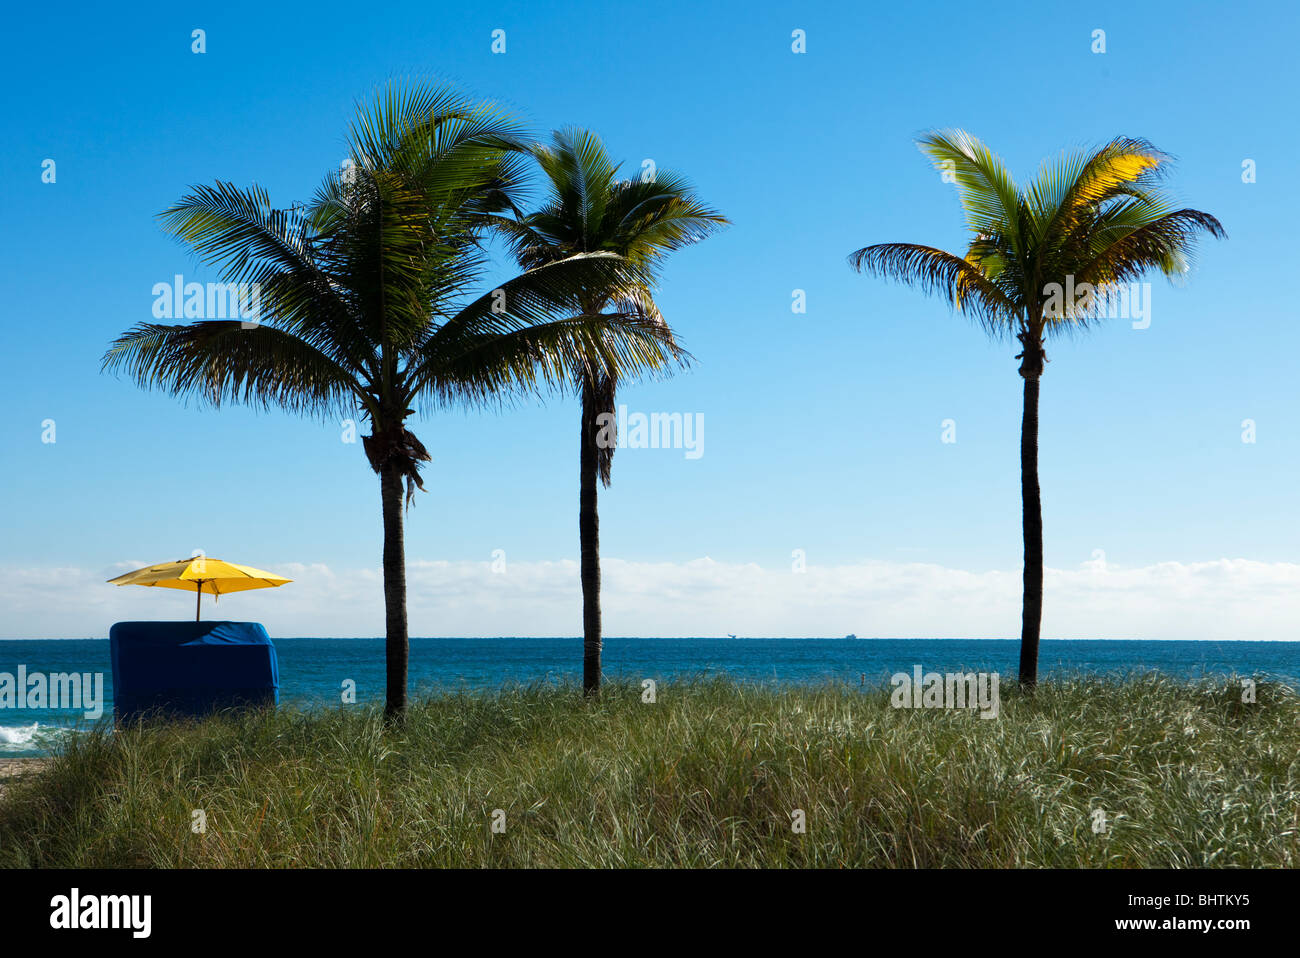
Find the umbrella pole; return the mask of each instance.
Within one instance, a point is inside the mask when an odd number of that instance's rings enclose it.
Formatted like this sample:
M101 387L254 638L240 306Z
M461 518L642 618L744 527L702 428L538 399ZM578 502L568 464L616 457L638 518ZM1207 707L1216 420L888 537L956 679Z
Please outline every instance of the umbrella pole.
M196 582L196 622L200 620L200 611L201 593L202 581L201 579Z

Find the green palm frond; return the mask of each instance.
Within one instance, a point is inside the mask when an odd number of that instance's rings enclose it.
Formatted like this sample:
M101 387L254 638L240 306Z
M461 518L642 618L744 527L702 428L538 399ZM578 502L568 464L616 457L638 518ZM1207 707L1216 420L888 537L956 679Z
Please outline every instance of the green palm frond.
M476 154L520 153L527 148L520 123L495 104L471 100L449 85L428 85L397 82L376 91L368 104L360 105L348 137L352 159L361 169L390 170L434 188L471 188L482 177L469 169Z
M198 322L186 325L139 324L113 342L103 361L108 371L123 371L140 383L182 397L192 397L217 407L228 401L266 408L276 405L294 412L326 416L348 411L365 398L356 379L326 355L290 333L264 325L248 326L236 320Z
M613 254L602 252L576 255L540 265L508 280L495 289L484 293L458 310L454 316L432 330L428 342L420 348L420 353L431 354L445 346L453 348L461 335L480 335L512 331L525 323L545 321L556 316L583 312L583 300L589 289L621 284L629 272L627 261ZM418 370L414 377L420 381Z
M262 323L288 330L347 367L357 368L374 345L356 323L348 292L321 262L316 236L304 215L291 211L273 209L268 196L259 186L243 189L219 181L214 187L197 187L160 216L164 229L189 244L203 263L216 267L226 282L255 284L261 289Z
M669 344L673 335L652 297L658 271L665 254L702 239L728 224L725 217L698 201L688 180L672 170L657 170L654 177L619 179L619 166L611 160L600 138L589 130L568 128L554 132L551 144L535 147L534 154L545 176L546 196L538 210L516 221L496 224L498 232L506 239L519 262L531 271L578 256L602 252L619 257L625 265L600 281L587 282L577 312L633 315L664 328ZM652 356L654 362L639 372L663 372L662 362L679 362L684 352L673 350ZM575 381L580 389L587 376L599 377L598 364L580 363L575 368ZM628 377L635 370L623 369L621 376Z
M1018 252L1023 249L1022 231L1025 225L1026 213L1021 195L1015 181L998 157L978 139L963 130L943 130L925 134L917 140L919 149L932 159L935 169L953 174L970 229L977 234L1000 233L1005 236L1010 247Z
M1226 232L1216 217L1198 210L1186 208L1167 212L1126 224L1124 229L1112 221L1104 232L1100 232L1093 244L1094 254L1079 266L1077 281L1098 284L1133 281L1153 269L1171 277L1185 273L1190 265L1196 239L1203 233L1218 239L1226 238Z
M688 180L672 170L658 170L652 179L618 180L618 167L610 160L598 136L586 130L566 129L555 133L553 145L536 147L537 160L547 177L548 196L540 209L515 226L502 228L523 264L534 265L582 252L610 251L644 267L671 250L703 239L727 223L727 219L698 201Z
M606 378L616 382L652 370L666 368L670 362L688 363L690 356L673 342L665 325L628 313L607 313L569 317L520 325L512 331L466 334L438 355L436 366L425 367L429 384L425 389L439 405L499 403L524 393L567 387L576 368L589 369L593 378Z
M608 252L570 256L529 270L470 303L449 321L437 327L414 353L408 376L414 392L437 387L445 401L459 396L473 403L491 399L481 384L499 381L525 390L562 385L568 378L556 374L557 369L589 368L597 373L621 379L662 370L672 364L685 365L689 355L679 347L656 309L645 309L640 288L626 279L627 261ZM613 283L624 293L619 309L593 314L582 313L582 303L591 288L605 289ZM531 359L539 365L535 376L518 366L529 357L512 344L553 342L554 353L538 352ZM485 362L484 377L476 378L471 389L457 392L454 380L466 374L468 355ZM502 371L491 369L488 357L497 362L502 355L512 357L510 367ZM543 329L542 339L530 339L532 329ZM571 316L570 326L556 320ZM502 340L500 351L493 348L495 340Z
M277 271L310 271L312 266L302 217L290 211L273 209L268 194L258 186L242 189L219 180L213 187L199 186L179 202L159 215L163 229L186 242L206 265L214 266L230 282L256 282Z

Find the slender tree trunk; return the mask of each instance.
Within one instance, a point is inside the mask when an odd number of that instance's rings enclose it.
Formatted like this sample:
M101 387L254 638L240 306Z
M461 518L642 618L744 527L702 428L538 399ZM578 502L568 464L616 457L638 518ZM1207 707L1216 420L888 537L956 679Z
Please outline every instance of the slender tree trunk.
M579 514L584 637L583 654L583 688L586 695L598 694L601 681L602 628L600 595L601 581L599 546L598 486L597 407L594 387L589 383L584 385L582 396L582 423L580 453L580 510Z
M386 655L387 683L385 717L389 722L401 719L406 709L409 649L404 552L404 493L402 476L392 464L385 464L380 473L384 528L383 565L386 624Z
M1043 540L1041 498L1038 469L1038 417L1041 359L1031 363L1028 357L1022 367L1024 379L1024 397L1021 442L1022 518L1024 549L1022 626L1019 672L1019 683L1023 689L1032 690L1037 682L1038 658L1043 597Z

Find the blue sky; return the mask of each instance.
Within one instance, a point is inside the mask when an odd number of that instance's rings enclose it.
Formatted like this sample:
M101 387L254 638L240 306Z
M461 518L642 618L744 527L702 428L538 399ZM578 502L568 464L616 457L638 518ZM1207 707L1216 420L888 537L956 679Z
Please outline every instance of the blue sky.
M340 425L242 409L202 410L98 372L108 341L151 313L153 283L218 279L158 229L154 215L199 182L261 183L281 206L303 198L345 157L344 134L357 102L391 77L438 77L515 110L539 134L568 123L593 127L634 170L644 158L683 171L734 226L671 259L658 301L698 362L687 375L623 392L628 409L703 415L704 455L689 461L680 450L620 450L601 508L604 556L626 564L626 591L605 598L609 633L1018 635L1015 591L984 600L954 584L1010 574L1020 565L1017 348L992 342L935 299L851 272L844 257L868 243L902 239L963 248L958 198L914 149L918 131L955 125L984 138L1022 178L1062 150L1131 133L1178 157L1172 184L1180 200L1220 217L1230 239L1205 243L1185 289L1153 277L1150 328L1114 320L1085 338L1052 346L1043 385L1041 457L1047 564L1072 580L1080 611L1118 603L1107 616L1065 616L1049 575L1045 636L1208 637L1188 593L1244 575L1238 597L1258 587L1248 638L1291 638L1300 528L1293 502L1300 443L1294 376L1300 333L1293 291L1296 215L1296 12L1289 3L1005 4L665 4L391 3L369 9L325 2L290 9L262 3L95 8L70 19L39 5L15 8L0 47L8 97L1 162L7 294L0 427L0 563L12 583L0 592L0 637L105 634L112 617L183 615L184 597L100 585L126 566L205 553L300 575L293 587L248 597L229 615L258 615L285 634L379 634L377 583L345 625L333 583L373 575L380 553L378 486L358 446L340 442ZM577 407L565 396L491 413L448 412L414 424L435 457L406 532L413 577L412 634L577 633ZM519 572L509 591L478 574L498 548ZM902 620L917 581L941 590ZM808 579L791 580L792 550L806 552ZM956 420L957 443L940 442L942 420ZM806 290L807 313L791 313L792 290ZM193 29L205 29L207 53L191 53ZM492 30L506 30L506 53L491 53ZM792 30L806 31L807 53L791 52ZM1106 53L1091 53L1093 30L1106 30ZM1243 160L1256 161L1257 183L1242 183ZM56 160L56 183L41 182L44 159ZM1256 422L1257 442L1242 443L1242 420ZM41 442L45 419L56 421L56 443Z

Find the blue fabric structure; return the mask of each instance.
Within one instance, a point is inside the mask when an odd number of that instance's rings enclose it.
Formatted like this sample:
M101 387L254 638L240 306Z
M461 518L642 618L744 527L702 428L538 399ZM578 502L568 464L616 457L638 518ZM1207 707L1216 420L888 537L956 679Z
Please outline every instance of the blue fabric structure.
M118 622L111 627L110 640L115 716L119 722L139 719L149 713L174 716L199 716L223 708L277 705L279 683L276 650L261 623L220 621Z

